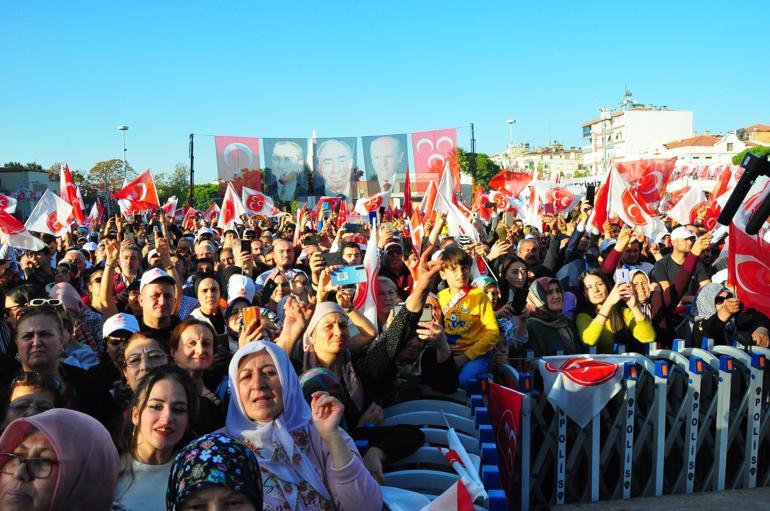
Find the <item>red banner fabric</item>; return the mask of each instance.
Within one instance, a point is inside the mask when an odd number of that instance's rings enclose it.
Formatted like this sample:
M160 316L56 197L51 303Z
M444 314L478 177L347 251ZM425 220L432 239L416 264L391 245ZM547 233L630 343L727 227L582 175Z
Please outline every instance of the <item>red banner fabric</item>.
M412 133L412 144L415 169L414 180L411 184L413 192L423 193L427 190L428 184L432 181L438 182L445 166L457 149L457 131L454 127L447 129Z
M218 177L220 184L220 195L225 193L227 182L232 182L238 195L240 195L244 185L250 188L260 191L262 190L260 168L260 138L250 137L215 136Z
M513 479L516 455L516 448L521 416L521 411L524 395L509 388L490 382L488 405L500 461L501 479L509 504L513 507Z

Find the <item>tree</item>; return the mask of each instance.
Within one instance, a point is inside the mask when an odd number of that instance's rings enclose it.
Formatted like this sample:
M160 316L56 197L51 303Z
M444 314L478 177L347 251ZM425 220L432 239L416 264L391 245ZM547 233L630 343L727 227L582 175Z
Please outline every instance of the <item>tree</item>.
M44 170L42 166L36 162L29 162L25 165L19 162L15 161L7 162L2 167L14 170L25 170L42 171Z
M119 159L113 159L102 161L95 164L88 173L87 182L101 193L114 193L120 190L123 186L124 176L123 161ZM126 179L130 180L135 177L133 169L128 164L125 174Z
M169 176L164 173L158 174L155 178L160 201L165 202L170 196L176 196L179 204L186 202L189 195L189 167L183 163L177 163Z
M458 153L460 168L461 172L474 178L474 184L483 188L487 188L489 182L501 169L498 165L491 160L487 154L483 153L476 153L475 158L475 176L471 175L470 162L470 154L458 146Z
M220 198L219 191L219 185L215 183L211 184L194 185L194 200L196 209L205 210L210 206L212 202L220 202L216 200ZM180 205L183 201L180 198Z
M746 155L748 153L752 153L758 156L762 157L766 157L770 156L770 146L756 146L754 147L750 147L739 153L732 158L732 163L735 165L739 165Z

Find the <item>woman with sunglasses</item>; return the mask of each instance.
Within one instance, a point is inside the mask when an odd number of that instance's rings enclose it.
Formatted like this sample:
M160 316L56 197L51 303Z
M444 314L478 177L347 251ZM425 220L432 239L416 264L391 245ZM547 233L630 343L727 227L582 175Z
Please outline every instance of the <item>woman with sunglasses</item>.
M93 418L75 411L63 409L53 409L28 418L21 418L12 422L0 437L0 509L11 511L36 511L85 509L100 510L110 510L114 498L119 468L118 454L107 430Z
M0 430L4 429L10 422L18 418L32 416L54 408L67 408L68 400L64 392L63 385L59 379L51 375L42 375L36 372L22 372L14 378L8 390L7 396L3 401L3 407L8 407Z
M22 309L18 313L15 339L22 371L54 376L62 382L73 408L93 416L104 424L110 424L119 411L106 388L99 385L87 371L64 363L61 360L67 338L62 317L63 312L60 302L55 300L35 299L30 302L30 306Z
M766 348L770 347L770 319L760 312L754 309L746 309L743 304L730 290L720 283L711 283L700 289L695 297L694 312L694 325L692 339L693 346L700 347L703 338L712 338L716 344L730 344L734 339L745 345L755 345Z
M0 321L0 374L12 374L11 370L15 365L13 358L16 354L16 347L14 341L14 333L17 323L17 319L19 311L29 304L30 300L38 298L45 298L46 295L42 287L31 284L23 284L9 290L4 297L2 314L5 321Z

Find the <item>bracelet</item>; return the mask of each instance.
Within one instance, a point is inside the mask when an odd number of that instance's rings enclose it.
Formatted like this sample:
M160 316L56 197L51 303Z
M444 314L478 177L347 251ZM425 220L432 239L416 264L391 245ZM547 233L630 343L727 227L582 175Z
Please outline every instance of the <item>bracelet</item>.
M597 313L597 319L599 316L604 317L605 321L607 318L607 316L603 314L599 313Z
M109 264L108 267L114 269L118 268L119 265L116 264L116 265Z

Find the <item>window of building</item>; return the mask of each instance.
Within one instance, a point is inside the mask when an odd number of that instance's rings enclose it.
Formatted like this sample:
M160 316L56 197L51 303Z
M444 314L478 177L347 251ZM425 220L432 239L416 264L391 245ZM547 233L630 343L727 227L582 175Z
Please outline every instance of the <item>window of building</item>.
M693 160L697 160L701 158L698 156L693 156L692 158Z
M728 152L732 152L734 149L733 150L734 144L732 143L727 143L727 150Z
M710 160L713 158L710 156L706 156L705 158L706 160Z

